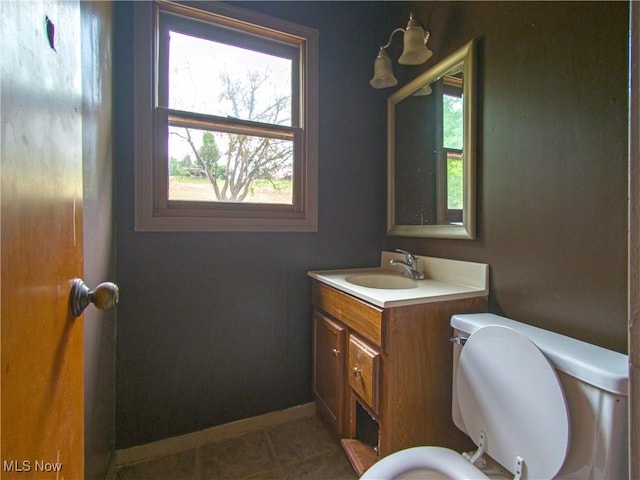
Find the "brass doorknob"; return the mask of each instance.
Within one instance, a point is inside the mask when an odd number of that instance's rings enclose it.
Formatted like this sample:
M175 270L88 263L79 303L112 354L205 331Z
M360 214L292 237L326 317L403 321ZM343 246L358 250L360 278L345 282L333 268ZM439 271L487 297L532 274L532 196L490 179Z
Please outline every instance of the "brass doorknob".
M94 290L90 290L82 279L73 279L70 297L70 306L73 316L77 317L81 315L89 303L93 303L96 308L100 310L108 310L112 308L118 303L119 297L119 290L116 284L109 282L105 282L98 285Z

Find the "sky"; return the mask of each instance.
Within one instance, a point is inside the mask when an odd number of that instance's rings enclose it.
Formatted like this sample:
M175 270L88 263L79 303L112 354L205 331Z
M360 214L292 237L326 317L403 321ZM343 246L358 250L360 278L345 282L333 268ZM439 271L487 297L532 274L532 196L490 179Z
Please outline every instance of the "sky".
M245 79L250 71L260 71L268 73L268 80L259 93L268 102L276 95L281 96L291 93L291 60L182 34L171 31L170 40L170 108L195 111L224 117L233 113L228 102L220 102L219 97L223 87L220 77L222 72L228 73L232 78Z

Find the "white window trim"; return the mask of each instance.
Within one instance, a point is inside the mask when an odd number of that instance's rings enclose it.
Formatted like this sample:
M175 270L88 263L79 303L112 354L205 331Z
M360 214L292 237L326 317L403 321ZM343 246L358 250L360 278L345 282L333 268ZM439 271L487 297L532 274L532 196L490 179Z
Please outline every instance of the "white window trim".
M265 232L270 231L317 232L318 119L318 32L309 28L219 2L198 2L198 9L163 0L155 2L134 2L134 152L135 174L135 231L246 231ZM158 207L155 192L156 187L154 170L157 163L154 158L155 131L153 110L156 104L155 80L156 70L156 38L157 4L177 12L181 11L205 18L213 14L218 22L227 19L239 20L258 34L266 30L279 32L284 41L294 41L300 45L301 55L301 75L300 84L302 104L300 115L300 126L304 131L304 140L301 146L304 152L301 211L285 217L269 215L269 211L252 215L224 216L190 215L188 207L178 215L167 215Z

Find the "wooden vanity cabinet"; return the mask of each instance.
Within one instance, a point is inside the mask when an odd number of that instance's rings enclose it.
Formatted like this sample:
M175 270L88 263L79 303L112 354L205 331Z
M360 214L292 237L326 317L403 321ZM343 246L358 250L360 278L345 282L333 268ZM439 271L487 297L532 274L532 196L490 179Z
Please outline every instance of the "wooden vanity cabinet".
M472 442L455 427L451 418L452 356L450 317L455 313L487 312L487 296L385 308L378 307L342 292L314 279L312 283L314 334L313 387L318 413L341 441L356 471L360 475L378 459L404 448L423 445L437 445L461 451L474 448ZM371 428L378 431L372 442Z

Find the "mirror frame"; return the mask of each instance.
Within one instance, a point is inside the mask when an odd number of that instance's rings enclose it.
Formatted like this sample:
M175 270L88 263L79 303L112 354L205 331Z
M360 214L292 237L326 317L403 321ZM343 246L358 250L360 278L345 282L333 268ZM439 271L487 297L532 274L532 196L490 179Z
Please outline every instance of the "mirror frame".
M475 239L476 221L475 201L476 191L476 65L475 41L472 40L392 94L387 101L387 235L394 236L432 238ZM463 142L463 220L461 225L444 224L422 225L399 225L395 223L395 105L414 93L427 83L433 82L463 62L463 123L464 127Z

